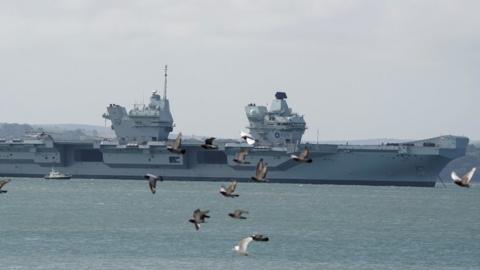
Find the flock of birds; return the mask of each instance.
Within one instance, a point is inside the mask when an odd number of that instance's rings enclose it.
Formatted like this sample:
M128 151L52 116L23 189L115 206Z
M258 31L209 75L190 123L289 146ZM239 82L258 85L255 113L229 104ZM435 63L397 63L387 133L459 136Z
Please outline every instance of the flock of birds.
M253 241L265 242L269 241L269 237L261 234L253 234L239 241L239 243L233 248L238 254L246 256L248 255L247 249L249 244ZM187 220L195 226L197 232L210 216L209 215L209 210L197 209L193 211L192 219ZM256 166L255 175L250 178L256 182L267 182L268 163L267 163L262 159L260 159ZM235 198L240 196L235 193L238 183L238 182L234 180L226 187L222 185L220 188L220 194L227 198ZM182 135L180 132L173 143L173 144L167 146L167 150L173 153L182 155L186 154L186 149L182 148ZM155 194L157 190L157 182L164 180L162 176L158 176L147 172L143 177L148 180L148 185L152 194ZM297 155L292 155L291 158L298 162L312 163L312 159L309 156L309 149L305 148L303 152ZM245 159L249 153L248 149L244 148L237 153L233 161L238 164L250 164L250 162ZM228 213L228 216L234 219L246 219L245 215L249 213L247 210L241 209L235 209L232 213ZM212 150L218 149L218 145L214 144L215 137L209 137L201 146L203 149ZM257 141L249 134L242 132L241 134L241 138L250 145L254 144ZM0 180L0 193L6 193L7 191L2 188L11 180Z
M261 234L254 234L241 240L234 248L237 253L244 256L248 255L247 249L249 244L253 241L269 241L268 237ZM459 177L455 171L452 171L451 178L456 185L467 188L471 187L471 181L477 169L474 167L462 177ZM201 224L205 223L206 219L210 218L208 210L195 209L193 213L192 218L187 221L191 222L197 231L201 229ZM260 159L256 167L255 175L250 178L256 182L267 182L268 163ZM223 184L220 188L220 194L228 198L235 198L240 196L234 192L238 184L234 179L227 188ZM174 153L182 155L186 153L186 149L182 148L182 135L180 132L172 145L167 146L167 150ZM154 195L156 192L158 181L163 181L163 177L148 173L143 176L148 180L149 189ZM299 155L291 155L291 159L298 162L311 163L314 161L309 156L309 149L306 147ZM246 159L249 152L248 149L242 149L235 157L233 161L239 164L250 164ZM246 210L241 209L237 209L232 213L228 213L228 216L235 219L247 219L244 215L250 213ZM218 149L218 146L213 143L215 139L213 136L205 140L205 143L200 146L205 149ZM250 145L254 144L257 141L249 134L242 132L240 137ZM11 180L0 180L0 194L8 192L2 188Z
M269 241L269 238L260 234L255 234L241 240L233 249L240 255L248 255L247 250L249 244L253 241ZM208 210L195 209L193 213L192 218L187 221L194 224L196 231L200 230L201 224L205 223L206 219L210 218ZM256 167L256 171L255 175L250 178L256 182L266 182L267 181L268 164L262 159L260 159ZM452 170L451 177L454 183L462 187L471 187L471 181L476 170L476 168L474 168L461 178ZM228 198L234 198L240 195L235 193L238 182L233 180L228 187L222 186L220 188L220 194ZM291 159L298 162L311 163L314 161L309 156L309 149L306 147L299 155L291 155ZM185 154L186 150L181 147L182 138L182 134L179 133L173 145L166 148L173 153ZM163 181L163 177L150 174L146 174L145 178L149 180L149 186L152 193L156 193L156 185L157 181ZM246 160L248 153L248 149L243 149L238 152L233 160L233 161L239 164L249 164L250 162ZM228 213L228 216L235 219L247 219L243 214L248 214L248 210L237 209L232 213ZM200 145L203 149L218 149L218 145L213 144L215 137L211 137L206 139L204 144ZM241 132L241 138L243 139L249 144L254 144L255 140L251 135Z
M241 240L234 248L234 249L238 254L246 256L248 255L247 249L249 244L253 241L257 241L264 242L269 241L269 237L261 234L254 234ZM200 230L202 224L206 223L206 219L210 218L208 210L195 209L193 212L192 218L187 221L193 224L196 230ZM260 159L256 167L255 175L250 178L256 182L267 182L268 163L267 163L262 159ZM235 193L238 183L238 182L234 180L226 187L222 185L219 192L223 196L227 198L235 198L240 196ZM172 145L167 146L167 150L173 153L180 154L186 154L186 149L182 148L182 135L180 132ZM163 177L151 174L147 174L143 177L149 181L149 186L150 190L154 195L156 192L156 186L158 181L163 181ZM292 155L291 158L296 161L300 162L311 163L312 159L309 156L309 149L305 148L303 152L298 155ZM233 161L239 164L250 164L250 162L246 160L248 153L248 149L243 149L238 153L237 153ZM234 219L246 219L245 215L249 213L247 210L241 209L237 209L227 215ZM218 149L218 146L214 144L215 137L210 137L205 140L201 147L208 150ZM240 137L243 139L250 145L255 143L255 139L250 135L242 132Z
M248 255L247 249L250 242L255 241L263 241L261 242L269 241L269 237L265 236L261 234L254 234L241 240L238 245L234 246L234 249L238 254L246 256ZM210 218L209 214L209 210L196 209L193 213L192 218L188 220L191 224L192 223L197 231L200 230L202 224L206 222L206 219ZM240 196L235 192L237 185L237 181L232 181L228 187L222 185L220 188L220 194L228 198L235 198ZM146 174L144 177L149 181L149 185L150 191L154 194L156 193L156 189L157 181L163 181L163 177L150 174ZM241 209L237 209L232 213L228 213L228 217L229 216L234 219L246 219L246 217L242 215L250 213L246 210Z
M251 179L256 182L267 182L268 163L267 163L261 158L257 164L255 176L252 176ZM176 138L172 145L167 146L167 150L173 153L180 154L186 154L186 149L182 148L182 133L179 133ZM300 154L296 155L291 155L292 159L298 162L312 163L313 160L309 157L310 153L309 149L306 147ZM248 149L244 148L238 153L236 155L233 161L239 164L250 164L250 162L246 160L246 158L249 152ZM210 137L205 140L204 144L200 146L205 149L210 150L218 149L218 146L213 143L215 139L214 137ZM244 140L250 145L254 144L256 141L250 134L242 132L240 137Z

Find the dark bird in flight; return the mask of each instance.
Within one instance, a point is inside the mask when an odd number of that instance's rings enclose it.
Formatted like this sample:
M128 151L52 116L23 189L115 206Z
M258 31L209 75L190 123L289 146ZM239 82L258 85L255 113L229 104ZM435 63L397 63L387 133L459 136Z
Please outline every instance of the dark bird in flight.
M239 153L238 152L233 160L233 161L239 164L249 164L251 163L245 160L249 152L248 149L242 149Z
M313 161L310 157L309 159L309 153L310 153L308 148L306 146L304 150L304 151L297 156L298 155L291 155L291 158L296 161L300 162L311 163Z
M226 188L222 185L220 189L220 194L224 195L223 196L232 198L240 196L238 194L234 194L237 185L237 181L232 181L229 186Z
M149 181L149 186L150 190L154 195L156 192L156 187L157 181L163 181L163 177L154 175L149 173L147 174L145 174L144 177L146 179Z
M172 146L167 146L167 150L168 150L171 152L179 154L185 154L186 150L181 148L182 138L182 133L179 133L175 141Z
M3 190L2 188L8 183L11 181L9 180L0 180L0 193L7 193L7 190Z
M193 212L193 218L188 220L190 221L189 222L193 223L197 232L200 228L200 224L202 223L205 223L205 219L210 218L209 214L208 216L209 210L201 211L203 210L197 209Z
M265 236L261 234L256 234L252 235L253 240L256 241L269 241L269 237Z
M268 181L266 178L268 170L268 164L261 158L258 163L256 169L256 174L253 178L252 176L251 179L257 182L264 182Z
M452 171L451 176L451 177L455 184L456 184L462 187L467 187L468 189L471 185L471 181L476 170L476 167L474 167L466 174L461 178L457 175L455 171Z
M218 146L213 144L213 141L216 139L213 137L211 137L206 139L204 144L201 145L202 148L207 149L218 149Z
M240 209L236 209L233 213L230 213L227 215L235 219L246 219L246 217L242 215L244 214L248 214L249 212L245 210Z

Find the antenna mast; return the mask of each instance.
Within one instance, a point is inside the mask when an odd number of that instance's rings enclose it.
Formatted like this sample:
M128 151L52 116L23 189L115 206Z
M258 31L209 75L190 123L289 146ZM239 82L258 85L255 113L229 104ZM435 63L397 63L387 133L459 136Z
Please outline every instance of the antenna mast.
M164 94L163 94L165 101L167 98L167 73L168 67L169 66L165 65L164 70Z

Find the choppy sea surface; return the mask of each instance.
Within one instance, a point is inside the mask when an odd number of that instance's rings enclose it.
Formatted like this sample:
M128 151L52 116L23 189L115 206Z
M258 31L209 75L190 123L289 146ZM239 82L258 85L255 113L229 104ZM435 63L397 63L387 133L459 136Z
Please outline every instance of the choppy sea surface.
M196 182L159 182L157 194L151 194L145 181L110 180L75 180L59 181L32 179L13 179L6 187L8 193L0 195L0 269L298 269L480 269L480 186L466 189L451 185L428 188L241 183L236 187L240 197L232 199L222 197L218 192L220 183ZM249 247L249 256L239 256L231 249L243 238L254 233L263 233L270 237L270 242L252 242ZM195 208L209 209L211 217L198 233L188 221ZM246 220L234 220L226 215L237 207L251 211Z

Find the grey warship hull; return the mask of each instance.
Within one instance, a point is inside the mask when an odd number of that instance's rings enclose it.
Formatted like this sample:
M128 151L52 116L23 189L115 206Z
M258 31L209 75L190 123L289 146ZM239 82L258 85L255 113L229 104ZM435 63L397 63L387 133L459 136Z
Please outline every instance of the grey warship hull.
M277 147L265 148L250 147L250 152L246 160L250 164L238 164L233 161L237 152L249 146L241 143L233 143L222 145L216 150L205 150L198 144L185 144L186 154L182 155L172 153L166 149L166 144L162 142L150 142L144 145L122 145L114 143L88 142L59 142L38 140L0 143L0 175L5 176L32 177L43 177L52 166L72 175L76 178L141 179L146 172L161 175L167 180L206 181L229 181L233 179L240 181L249 181L255 172L255 167L260 158L269 163L268 181L272 183L290 183L411 186L431 187L435 185L439 173L452 159L464 155L469 139L463 137L443 136L427 140L395 145L366 146L315 144L307 145L311 150L312 163L303 163L292 160L290 156L294 149ZM297 148L305 146L300 144Z

